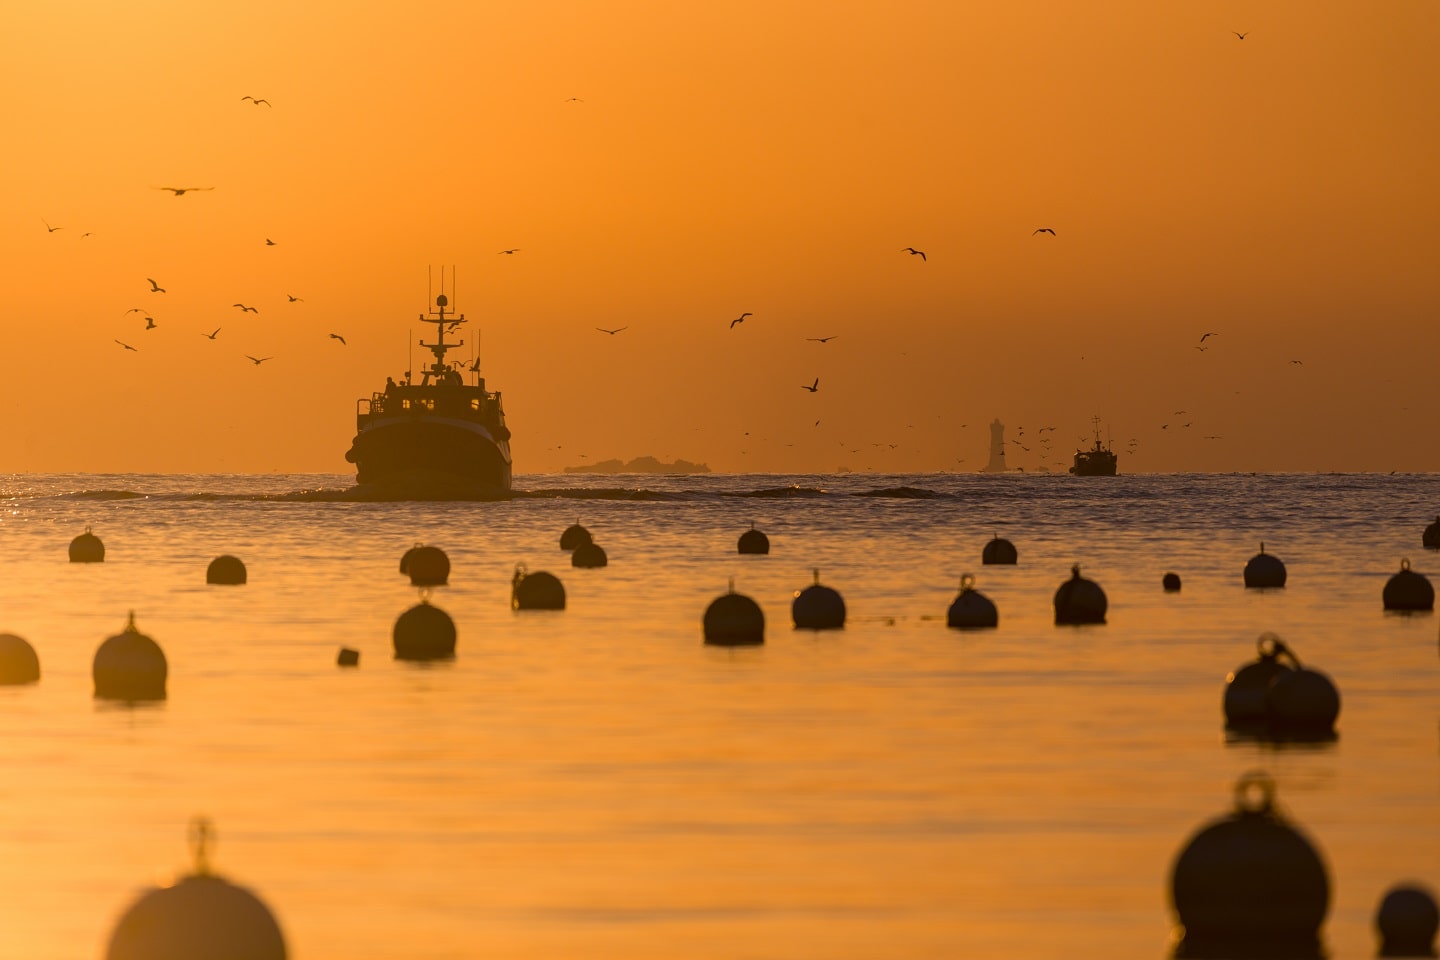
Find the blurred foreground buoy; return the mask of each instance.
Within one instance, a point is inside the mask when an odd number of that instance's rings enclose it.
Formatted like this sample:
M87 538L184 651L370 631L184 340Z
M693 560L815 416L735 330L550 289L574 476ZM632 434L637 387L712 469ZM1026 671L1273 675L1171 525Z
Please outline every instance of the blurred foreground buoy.
M444 551L437 547L417 543L404 554L401 561L401 572L409 576L412 585L423 587L447 585L450 568L450 561Z
M564 610L566 602L565 591L560 580L550 573L543 571L529 573L524 563L517 563L512 581L512 608L516 610Z
M209 872L208 856L212 833L208 821L198 818L191 827L191 841L196 860L194 873L169 886L152 889L142 894L122 915L110 937L105 960L254 960L286 960L285 942L274 915L256 895Z
M562 532L559 542L561 550L572 551L581 546L592 542L592 537L588 530L582 526L578 522L568 527Z
M207 584L224 585L242 585L247 583L247 571L243 562L231 555L222 555L212 560L207 569L206 580Z
M429 604L428 598L422 598L421 603L409 609L398 618L393 629L393 640L395 659L410 660L429 660L454 658L457 634L453 620L443 611Z
M1392 576L1385 585L1382 596L1384 609L1388 610L1411 611L1433 610L1435 594L1433 586L1425 576L1411 570L1409 559L1403 559L1400 572Z
M1440 925L1440 910L1433 895L1423 887L1411 883L1394 887L1385 894L1377 911L1375 924L1381 939L1379 957L1419 957L1432 958L1436 956L1435 938Z
M753 522L751 529L743 533L738 540L738 553L743 554L769 554L769 539L763 532L755 529Z
M733 579L728 592L715 599L706 609L703 619L704 640L706 644L734 646L762 644L764 640L764 616L758 604L750 597L734 592Z
M837 590L819 584L819 569L815 569L813 584L794 593L792 603L792 617L795 627L806 629L838 629L844 627L846 616L845 602Z
M1425 548L1436 549L1440 549L1440 516L1437 516L1436 521L1426 527L1422 534L1422 544Z
M74 538L69 545L69 560L73 563L94 563L103 562L105 554L105 549L102 541L91 532L91 527L87 526L82 534Z
M1267 632L1257 640L1258 659L1238 669L1227 676L1223 699L1224 712L1228 726L1236 728L1260 728L1269 722L1268 698L1270 685L1276 676L1290 671L1299 666L1299 661L1275 634ZM1280 657L1286 658L1290 663L1281 663Z
M1287 574L1284 563L1278 558L1265 552L1264 543L1260 542L1260 553L1251 558L1244 569L1243 575L1244 583L1247 588L1279 588L1285 585Z
M571 558L572 566L578 568L602 568L608 566L608 557L603 548L592 541L580 545L574 551Z
M974 579L972 575L966 574L961 577L959 593L948 609L947 614L947 625L952 628L966 629L971 628L986 628L998 626L998 611L994 603L973 588Z
M982 551L982 565L1015 565L1018 560L1018 553L1012 542L996 535L985 546Z
M1104 624L1108 603L1104 592L1096 583L1081 576L1079 566L1075 564L1072 568L1072 577L1060 586L1054 596L1055 624Z
M40 674L38 655L31 645L24 639L15 634L0 634L0 685L17 685L33 683L38 681Z
M164 653L154 640L138 632L132 611L124 631L105 640L97 650L92 667L95 698L129 701L165 700L168 666Z
M1172 572L1167 572L1162 579L1162 586L1165 592L1176 592L1180 591L1182 586L1181 579L1178 575Z
M1319 931L1328 910L1329 888L1327 870L1315 847L1274 808L1274 782L1263 772L1250 772L1237 782L1235 810L1205 825L1187 843L1178 856L1172 872L1171 902L1184 935L1175 949L1175 957L1220 960L1247 958L1286 958L1290 960L1318 960L1322 955ZM1247 795L1258 791L1258 803Z
M360 654L358 650L342 647L337 657L337 665L342 666L358 666Z

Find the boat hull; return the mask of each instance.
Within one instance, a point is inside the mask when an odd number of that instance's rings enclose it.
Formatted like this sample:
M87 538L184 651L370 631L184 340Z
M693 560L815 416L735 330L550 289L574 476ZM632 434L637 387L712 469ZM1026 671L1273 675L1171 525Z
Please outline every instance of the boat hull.
M382 489L395 494L419 498L478 497L509 494L512 470L508 440L496 440L484 425L453 418L402 416L373 418L359 429L345 458L357 466L357 483L363 487Z
M1107 451L1076 454L1074 463L1069 472L1074 475L1081 476L1113 476L1117 475L1118 457Z

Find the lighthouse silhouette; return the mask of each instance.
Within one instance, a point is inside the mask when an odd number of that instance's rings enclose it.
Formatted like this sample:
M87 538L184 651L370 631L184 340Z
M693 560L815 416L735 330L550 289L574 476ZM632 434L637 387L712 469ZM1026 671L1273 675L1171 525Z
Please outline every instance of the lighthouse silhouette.
M988 462L981 472L992 473L1003 473L1008 471L1005 460L1004 424L997 418L990 425L991 438L990 449L990 457Z

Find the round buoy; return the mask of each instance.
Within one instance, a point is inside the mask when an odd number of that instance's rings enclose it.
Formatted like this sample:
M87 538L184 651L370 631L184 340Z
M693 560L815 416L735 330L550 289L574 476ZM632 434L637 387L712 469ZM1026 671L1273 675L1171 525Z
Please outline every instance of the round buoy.
M1301 665L1294 654L1275 634L1266 632L1256 641L1259 655L1257 660L1238 669L1227 676L1223 704L1227 725L1236 728L1260 727L1269 722L1268 696L1270 683L1280 674L1289 672ZM1288 659L1289 664L1280 662L1281 657Z
M982 551L982 565L1015 565L1018 561L1018 553L1012 542L996 535L985 546Z
M0 634L0 685L18 685L38 682L40 671L38 656L32 646L21 637L11 634Z
M1434 549L1440 549L1440 516L1437 516L1436 521L1430 525L1426 527L1422 534L1422 544L1425 548Z
M1381 939L1379 957L1423 957L1432 958L1436 956L1435 940L1440 924L1440 910L1433 895L1421 886L1407 884L1392 888L1383 898L1377 912L1375 924Z
M358 666L360 654L359 651L349 648L341 648L337 657L337 665L342 666Z
M454 658L457 633L453 620L443 611L429 604L428 598L422 598L422 602L403 613L397 620L393 629L393 641L396 659L409 660L428 660Z
M1334 736L1334 724L1340 711L1340 694L1331 679L1321 671L1298 666L1294 670L1278 673L1270 682L1267 698L1268 718L1272 733L1280 737L1290 739L1326 739Z
M1263 541L1260 545L1260 552L1247 563L1243 573L1244 583L1247 588L1279 588L1285 585L1287 574L1284 563L1277 557L1266 553Z
M562 533L559 543L562 550L571 551L576 550L581 546L592 542L592 537L588 530L582 526L578 522L566 528Z
M1054 596L1055 622L1059 624L1091 624L1104 623L1108 603L1103 590L1096 583L1081 576L1079 565L1073 565L1071 578L1060 586Z
M565 592L561 581L553 575L544 571L529 573L522 562L516 565L512 585L512 608L518 610L564 610L566 602Z
M421 542L416 542L413 547L406 550L399 561L399 572L403 575L408 575L410 564L416 550L423 546Z
M137 632L133 611L123 632L105 640L97 650L93 662L94 697L130 701L162 700L166 698L167 661L161 648L149 637Z
M73 563L94 563L103 562L105 554L105 549L102 541L91 532L91 527L87 526L84 532L72 540L69 547L69 560Z
M1382 594L1384 610L1416 611L1433 610L1435 594L1433 586L1425 576L1411 570L1409 559L1403 559L1400 571L1387 581Z
M792 603L792 619L796 628L821 630L843 628L846 617L845 603L838 591L820 584L818 569L815 569L813 584L794 593Z
M973 588L974 579L972 575L966 574L961 577L959 593L948 609L947 616L947 625L952 628L989 628L998 626L998 611L994 603Z
M1176 592L1180 591L1182 586L1181 579L1178 575L1172 572L1167 572L1162 579L1162 586L1165 592Z
M764 640L764 616L758 604L750 597L733 592L733 580L729 592L715 599L706 609L703 619L704 643L729 646L762 644Z
M223 555L212 560L207 569L206 580L207 584L226 585L244 585L247 581L247 571L243 562L231 555Z
M447 585L450 568L450 562L447 555L440 548L417 543L402 558L402 572L409 575L412 585L426 587Z
M592 541L581 545L574 550L571 558L572 566L579 568L600 568L608 566L608 558L604 549Z
M763 532L756 530L753 523L751 529L741 535L738 542L738 553L743 554L754 554L761 555L769 553L769 539Z
M1313 845L1274 808L1274 782L1264 773L1252 772L1242 776L1237 785L1235 811L1202 827L1178 854L1172 873L1171 900L1184 934L1175 953L1176 957L1284 957L1294 960L1321 957L1319 931L1328 909L1329 889L1327 870ZM1253 790L1261 794L1257 803L1246 796Z
M207 860L210 837L209 823L202 820L192 826L192 843L196 858L195 872L172 885L147 891L123 913L110 937L104 960L190 960L201 956L213 960L285 960L287 955L283 935L270 909L253 893L210 873Z

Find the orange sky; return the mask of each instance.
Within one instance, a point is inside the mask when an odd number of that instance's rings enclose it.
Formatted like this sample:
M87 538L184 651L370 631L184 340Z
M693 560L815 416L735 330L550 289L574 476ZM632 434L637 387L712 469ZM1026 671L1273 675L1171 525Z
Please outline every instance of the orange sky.
M485 375L505 396L517 474L642 453L699 460L725 471L970 470L983 466L991 418L1027 431L1056 425L1052 453L1011 451L1010 464L1063 470L1094 414L1111 429L1124 472L1191 470L1438 470L1440 266L1440 7L1433 0L1252 2L672 2L668 0L130 3L56 1L11 9L0 45L0 103L8 130L0 237L7 266L0 340L5 396L0 471L346 471L356 400L405 370L432 264L458 267L458 305L483 331ZM176 199L162 185L216 187Z

